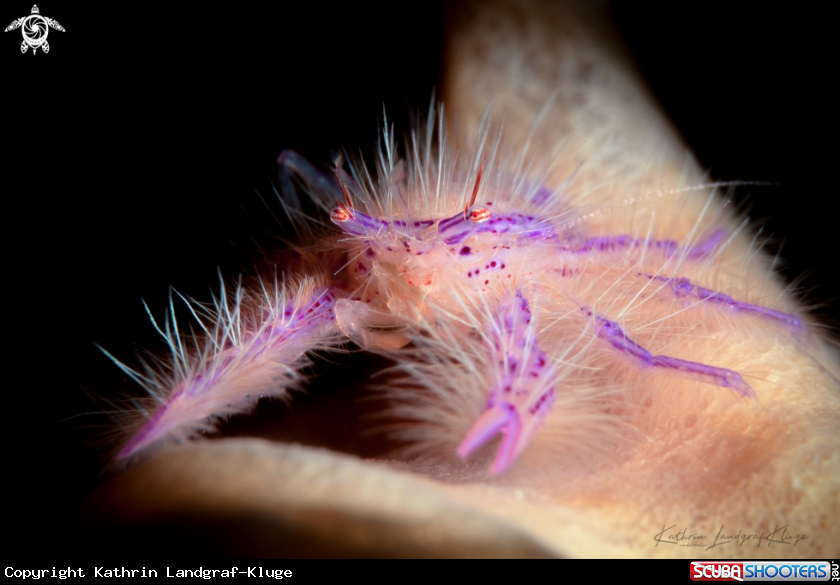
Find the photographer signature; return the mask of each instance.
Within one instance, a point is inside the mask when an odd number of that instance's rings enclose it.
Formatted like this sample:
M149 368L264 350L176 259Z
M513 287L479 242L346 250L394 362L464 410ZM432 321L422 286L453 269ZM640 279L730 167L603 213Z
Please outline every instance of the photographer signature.
M712 544L707 545L709 538L703 533L689 533L688 529L684 528L674 531L678 525L667 527L663 524L663 530L654 535L655 547L664 544L695 547L706 547L706 550L733 543L740 547L748 542L756 541L756 548L766 541L768 547L774 544L779 544L796 546L799 542L810 538L805 534L787 534L789 526L785 525L767 533L763 530L760 534L752 533L746 533L739 529L737 533L724 534L724 525L721 526Z

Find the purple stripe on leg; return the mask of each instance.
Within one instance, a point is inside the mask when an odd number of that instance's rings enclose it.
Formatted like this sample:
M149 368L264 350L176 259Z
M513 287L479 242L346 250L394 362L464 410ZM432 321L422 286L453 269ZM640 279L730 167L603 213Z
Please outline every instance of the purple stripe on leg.
M674 370L687 374L689 378L732 389L741 396L755 398L755 392L743 379L740 374L732 370L666 356L654 356L642 346L630 339L618 324L592 312L589 308L583 307L582 310L596 319L598 337L610 343L612 346L635 359L643 367L656 367Z
M651 353L637 343L628 338L626 334L620 326L615 322L608 320L603 317L596 315L595 317L598 323L598 336L607 341L616 348L630 355L641 362L646 365L651 365L653 359ZM586 311L591 315L591 311Z
M676 370L688 374L692 379L696 379L725 388L731 388L741 396L751 398L756 398L754 390L744 381L740 374L732 370L666 356L654 356L652 366Z
M634 247L632 248L646 247L664 251L669 256L673 255L679 247L679 243L675 240L650 240L633 237L629 235L617 235L613 236L600 236L587 239L582 246L575 248L567 248L564 250L577 254L586 254L594 251L601 252L609 252Z
M680 248L679 242L672 239L664 239L660 240L639 238L624 234L622 235L600 236L587 239L580 247L563 249L576 254L586 254L592 252L609 252L623 249L644 247L661 250L669 257L677 253ZM701 258L710 252L726 238L727 232L724 228L719 228L706 238L686 249L687 258L694 259Z
M653 276L646 274L639 274L647 278L659 281L671 286L676 297L691 297L726 307L732 311L752 314L784 324L789 330L795 333L801 333L803 326L803 322L798 316L768 308L760 305L739 301L723 293L695 285L687 278L683 277L673 278L661 276Z

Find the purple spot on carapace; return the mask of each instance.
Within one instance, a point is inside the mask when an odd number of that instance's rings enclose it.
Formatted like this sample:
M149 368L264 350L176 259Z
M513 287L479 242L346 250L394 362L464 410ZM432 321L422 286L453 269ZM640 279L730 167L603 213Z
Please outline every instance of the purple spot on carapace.
M461 248L460 253L462 255L468 255L471 253L471 249L469 246L465 246Z

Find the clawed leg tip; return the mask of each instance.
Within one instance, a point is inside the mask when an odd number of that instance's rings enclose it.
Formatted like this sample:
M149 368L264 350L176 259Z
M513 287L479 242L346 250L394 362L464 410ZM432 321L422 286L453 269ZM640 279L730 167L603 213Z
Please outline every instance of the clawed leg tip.
M458 448L457 453L462 459L466 459L475 451L501 433L503 437L498 449L495 459L490 469L491 474L498 474L506 470L514 461L517 446L521 436L521 421L518 413L512 405L505 403L490 408L478 419Z
M758 398L755 392L752 388L737 372L729 370L723 377L721 386L728 387L742 397L753 399Z

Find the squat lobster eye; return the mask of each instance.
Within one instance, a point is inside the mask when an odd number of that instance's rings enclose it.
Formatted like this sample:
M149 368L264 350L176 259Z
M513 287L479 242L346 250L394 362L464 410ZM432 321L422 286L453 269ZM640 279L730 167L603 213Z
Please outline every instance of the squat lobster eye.
M490 217L490 210L486 208L482 207L474 207L469 213L469 219L473 222L477 223L481 223L487 221Z
M353 217L352 213L343 205L340 202L338 207L333 208L330 214L331 220L335 222L344 222Z

